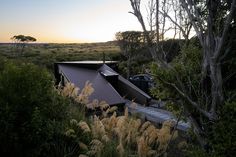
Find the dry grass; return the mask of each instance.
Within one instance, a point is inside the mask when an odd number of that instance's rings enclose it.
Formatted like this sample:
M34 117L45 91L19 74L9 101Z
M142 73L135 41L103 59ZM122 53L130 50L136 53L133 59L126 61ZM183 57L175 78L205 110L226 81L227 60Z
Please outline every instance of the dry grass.
M173 121L168 121L164 122L162 128L158 129L148 121L142 124L140 119L129 117L128 113L128 109L126 108L122 116L117 116L116 111L117 107L111 107L105 102L99 102L95 100L91 102L86 101L89 99L83 97L88 97L94 91L91 84L87 82L84 89L79 93L80 90L72 84L68 84L62 89L59 92L61 95L73 98L80 104L86 103L83 105L88 108L93 109L99 108L103 113L99 118L96 114L91 120L91 125L83 121L79 122L71 120L71 124L79 127L85 133L90 133L93 139L88 146L84 144L80 147L84 149L82 150L88 149L86 155L91 156L101 156L103 152L106 148L104 146L113 140L117 141L117 144L114 148L119 156L127 156L126 150L132 150L133 153L128 155L135 155L141 157L147 157L158 156L162 155L166 152L167 146L172 134L171 129L174 125ZM69 136L74 136L75 132L71 128L65 133ZM177 138L178 134L175 130L173 138ZM108 116L107 117L108 113L112 113L112 116Z
M4 56L8 58L15 59L32 62L35 64L42 66L46 66L47 68L52 69L53 65L54 62L61 61L72 61L78 60L76 61L87 60L102 60L103 58L103 54L105 54L106 58L106 60L112 60L118 56L119 56L120 52L120 48L113 42L106 42L104 43L90 43L68 44L35 44L26 46L23 54L20 53L20 50L17 50L13 45L7 44L0 44L0 55Z
M25 54L26 54L31 51L33 54L33 52L37 52L45 55L50 54L65 54L69 55L71 54L73 55L87 53L91 54L96 53L115 53L120 52L119 45L118 47L115 43L109 42L102 42L100 43L84 43L64 44L36 44L28 45L25 49ZM13 45L7 44L0 44L0 51L2 51L2 54L8 53L10 55L11 52L15 49Z

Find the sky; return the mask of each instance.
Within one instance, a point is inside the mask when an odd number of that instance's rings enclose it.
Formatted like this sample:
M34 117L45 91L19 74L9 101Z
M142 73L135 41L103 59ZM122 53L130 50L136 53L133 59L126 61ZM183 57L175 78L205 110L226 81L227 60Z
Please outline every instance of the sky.
M115 39L115 33L120 31L135 30L142 30L136 18L128 12L132 10L129 0L0 0L0 42L11 42L10 38L15 35L19 35L20 34L32 36L36 38L37 42L56 43L72 43L95 42L103 42L110 41Z

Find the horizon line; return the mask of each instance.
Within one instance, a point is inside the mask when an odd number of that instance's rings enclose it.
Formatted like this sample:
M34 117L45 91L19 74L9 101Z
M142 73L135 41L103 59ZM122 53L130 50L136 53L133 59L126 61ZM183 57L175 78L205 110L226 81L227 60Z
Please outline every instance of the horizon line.
M118 40L110 40L108 41L99 41L95 42L97 41L91 42L29 42L26 44L83 44L98 43L103 43L114 42ZM16 44L13 42L0 42L0 44Z

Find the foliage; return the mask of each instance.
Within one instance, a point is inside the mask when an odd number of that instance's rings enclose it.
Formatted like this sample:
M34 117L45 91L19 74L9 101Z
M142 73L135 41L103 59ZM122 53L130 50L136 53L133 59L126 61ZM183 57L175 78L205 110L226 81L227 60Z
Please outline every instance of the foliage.
M197 146L191 145L189 145L188 148L188 152L186 152L186 156L189 157L210 157L212 156L207 153L201 148Z
M122 74L127 74L129 78L129 75L134 75L140 73L145 73L145 70L149 69L149 64L152 60L144 41L144 37L143 32L135 31L126 31L124 32L120 32L116 33L116 39L121 50L121 54L126 57L124 58L123 58L119 64L119 68ZM178 55L180 51L180 47L183 43L183 40L173 39L168 39L170 40L166 40L160 41L161 48L163 52L165 52L167 62L173 61L174 57Z
M166 56L166 60L167 62L171 62L181 51L181 46L184 45L184 41L180 39L167 39L169 40L164 40L159 42L161 46L162 51L164 51Z
M191 40L188 46L183 47L179 55L174 58L170 65L173 68L166 68L168 69L158 67L158 65L153 63L152 68L152 73L154 76L157 86L151 91L154 96L159 99L166 102L165 108L173 113L177 116L182 112L184 113L181 118L186 120L189 116L188 114L186 118L186 110L197 119L197 122L202 122L204 121L203 117L198 114L195 108L191 106L187 100L177 91L174 89L173 84L178 88L183 89L185 93L187 93L193 100L201 102L202 95L201 90L202 86L201 85L201 69L200 60L202 59L201 50L198 46L198 42ZM202 101L201 107L205 108ZM207 122L205 125L209 125Z
M160 87L153 93L158 93L161 97L165 97L169 99L171 103L181 105L185 114L194 128L194 132L200 145L206 148L209 138L208 134L212 131L212 126L218 119L221 107L230 99L231 100L235 98L235 83L232 81L235 77L235 68L232 68L235 57L235 51L231 51L234 46L235 36L235 15L236 13L235 0L229 1L207 1L181 0L178 2L171 1L172 3L168 1L163 1L163 3L151 0L146 2L148 7L148 16L150 19L150 30L155 27L155 37L158 41L160 36L159 31L160 25L165 24L165 17L173 23L175 28L179 29L181 34L187 39L185 36L185 30L188 30L188 35L192 27L196 33L200 44L200 59L194 60L195 53L183 62L184 57L183 54L188 54L182 52L181 57L177 60L182 64L176 63L169 63L166 61L165 54L160 48L160 43L158 42L154 43L151 36L148 33L146 22L143 17L141 1L131 0L132 13L137 19L142 26L149 51L158 66L155 66L156 70L154 72L160 83ZM182 25L182 18L189 22L186 26ZM164 18L164 22L160 23L160 18ZM187 41L184 45L188 45ZM176 14L181 14L180 16Z
M175 139L178 136L176 131L172 132L171 129L174 123L170 121L164 123L161 129L158 129L149 122L146 122L142 124L140 119L133 118L128 116L128 109L126 108L124 115L118 116L116 112L117 107L111 107L104 102L99 102L95 100L91 102L81 100L87 100L87 98L81 99L83 97L88 97L91 93L93 91L90 83L86 82L84 90L78 94L79 89L74 86L74 84L69 83L63 88L59 92L64 96L73 98L79 105L85 105L85 107L93 110L97 109L101 110L102 114L100 116L94 115L92 119L87 122L83 120L79 121L73 119L70 121L70 125L67 129L65 135L75 139L80 148L80 149L84 150L84 155L91 156L96 156L100 157L107 156L126 156L133 155L142 157L160 155L164 154L166 151L168 143L173 133ZM110 117L109 114L113 114Z
M208 152L207 154L204 149L199 148L196 146L190 145L188 149L189 149L187 156L195 157L220 157L224 156L231 157L235 156L236 148L236 137L235 133L236 127L236 121L234 117L235 117L236 111L236 103L235 101L233 102L227 102L221 109L219 120L213 125L211 133L209 135L209 141L210 147L207 148Z
M16 35L11 38L15 43L16 49L17 47L16 51L20 50L18 49L21 48L20 52L22 56L25 47L27 43L32 42L36 42L36 38L29 36L20 35Z
M145 73L145 70L148 69L149 69L150 65L150 58L141 57L141 56L141 55L134 58L130 62L130 75L133 76L131 75L141 74ZM124 76L127 75L128 71L127 62L129 61L127 61L125 59L121 60L118 64L118 66L120 74Z
M218 119L215 123L206 121L206 119L199 114L197 112L176 90L173 90L173 86L168 86L170 85L166 83L173 83L180 88L184 87L185 93L188 93L192 100L195 100L196 102L200 102L201 108L205 108L205 103L202 98L203 96L201 92L202 87L201 80L201 68L200 61L202 57L201 54L201 50L199 49L198 42L191 40L189 47L184 47L179 55L171 62L172 69L162 69L155 65L153 65L153 74L159 79L156 79L158 86L152 91L155 96L167 102L166 108L172 111L176 114L179 114L183 106L196 118L197 122L201 124L205 129L205 134L201 135L206 138L208 143L205 147L209 154L205 152L201 149L196 146L192 146L189 150L190 156L223 156L227 154L227 156L232 156L235 151L234 133L235 129L235 102L226 103L224 106L223 104L216 110L219 115ZM231 67L235 64L232 62L229 64L223 64L222 66L225 70L222 77L228 80L224 85L226 99L231 100L235 92L234 84L232 80L235 76L230 74L234 73L235 70ZM234 53L229 53L230 56L228 60L231 61L235 59ZM204 88L210 88L209 84L205 83Z
M126 57L127 61L123 63L127 64L124 67L127 74L127 78L129 78L131 73L132 67L134 67L134 59L140 58L141 57L144 59L143 57L147 56L148 53L145 53L144 40L143 32L137 31L126 31L124 32L117 32L116 35L116 39L121 50L121 54Z
M143 33L138 31L127 31L123 32L117 32L116 35L116 40L118 41L118 45L120 46L123 56L124 55L127 57L135 55L135 53L140 53L138 52L143 46L144 40Z
M29 36L20 35L16 35L11 38L11 39L15 41L16 42L20 42L24 43L31 42L35 42L36 40L36 38Z
M233 102L228 102L223 106L222 107L219 120L213 126L212 132L211 139L210 141L213 148L213 154L218 157L224 156L228 156L228 157L232 156L233 157L235 155L236 149L236 136L235 132L236 128L236 122L235 118L236 112L236 103L235 101Z
M170 86L169 86L164 82L168 82L177 83L182 82L186 88L186 90L190 92L191 95L197 99L199 95L199 93L195 93L196 89L200 88L199 86L200 74L201 68L199 63L201 58L200 49L193 44L192 45L187 47L183 48L179 55L169 64L171 64L173 68L171 69L166 69L160 68L155 64L152 65L152 73L156 76L156 80L157 88L153 90L153 94L157 96L157 97L161 99L165 99L165 100L170 98L174 99L178 99L180 97L178 93ZM178 81L176 76L178 76Z
M135 156L152 156L164 153L172 134L176 137L178 133L170 131L174 123L166 122L161 129L158 129L149 122L142 124L140 119L128 117L128 111L126 110L124 116L116 116L117 107L111 107L105 102L98 102L97 100L89 101L88 97L92 94L94 90L91 83L86 82L85 87L81 90L72 84L67 84L64 88L59 86L56 93L53 87L53 81L47 71L31 64L6 62L1 69L0 82L0 92L1 96L0 101L0 115L1 131L0 138L1 142L0 147L1 154L6 154L10 156L78 156L84 154L88 156L124 156L134 155ZM92 119L88 119L84 116L87 110L95 111L100 110L99 116L94 115Z
M0 153L9 156L38 156L42 153L47 142L52 139L53 135L57 133L60 133L63 127L63 121L66 120L67 114L66 109L67 101L56 93L53 87L53 83L51 77L47 71L31 64L16 64L10 62L3 64L3 68L0 74L0 123L1 126L0 131Z

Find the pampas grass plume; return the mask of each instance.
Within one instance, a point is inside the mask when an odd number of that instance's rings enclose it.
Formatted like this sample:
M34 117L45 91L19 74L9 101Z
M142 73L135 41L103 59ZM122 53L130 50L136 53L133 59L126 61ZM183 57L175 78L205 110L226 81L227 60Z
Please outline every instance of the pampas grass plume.
M82 129L84 133L91 132L91 131L87 123L83 121L80 121L78 124L78 126Z

